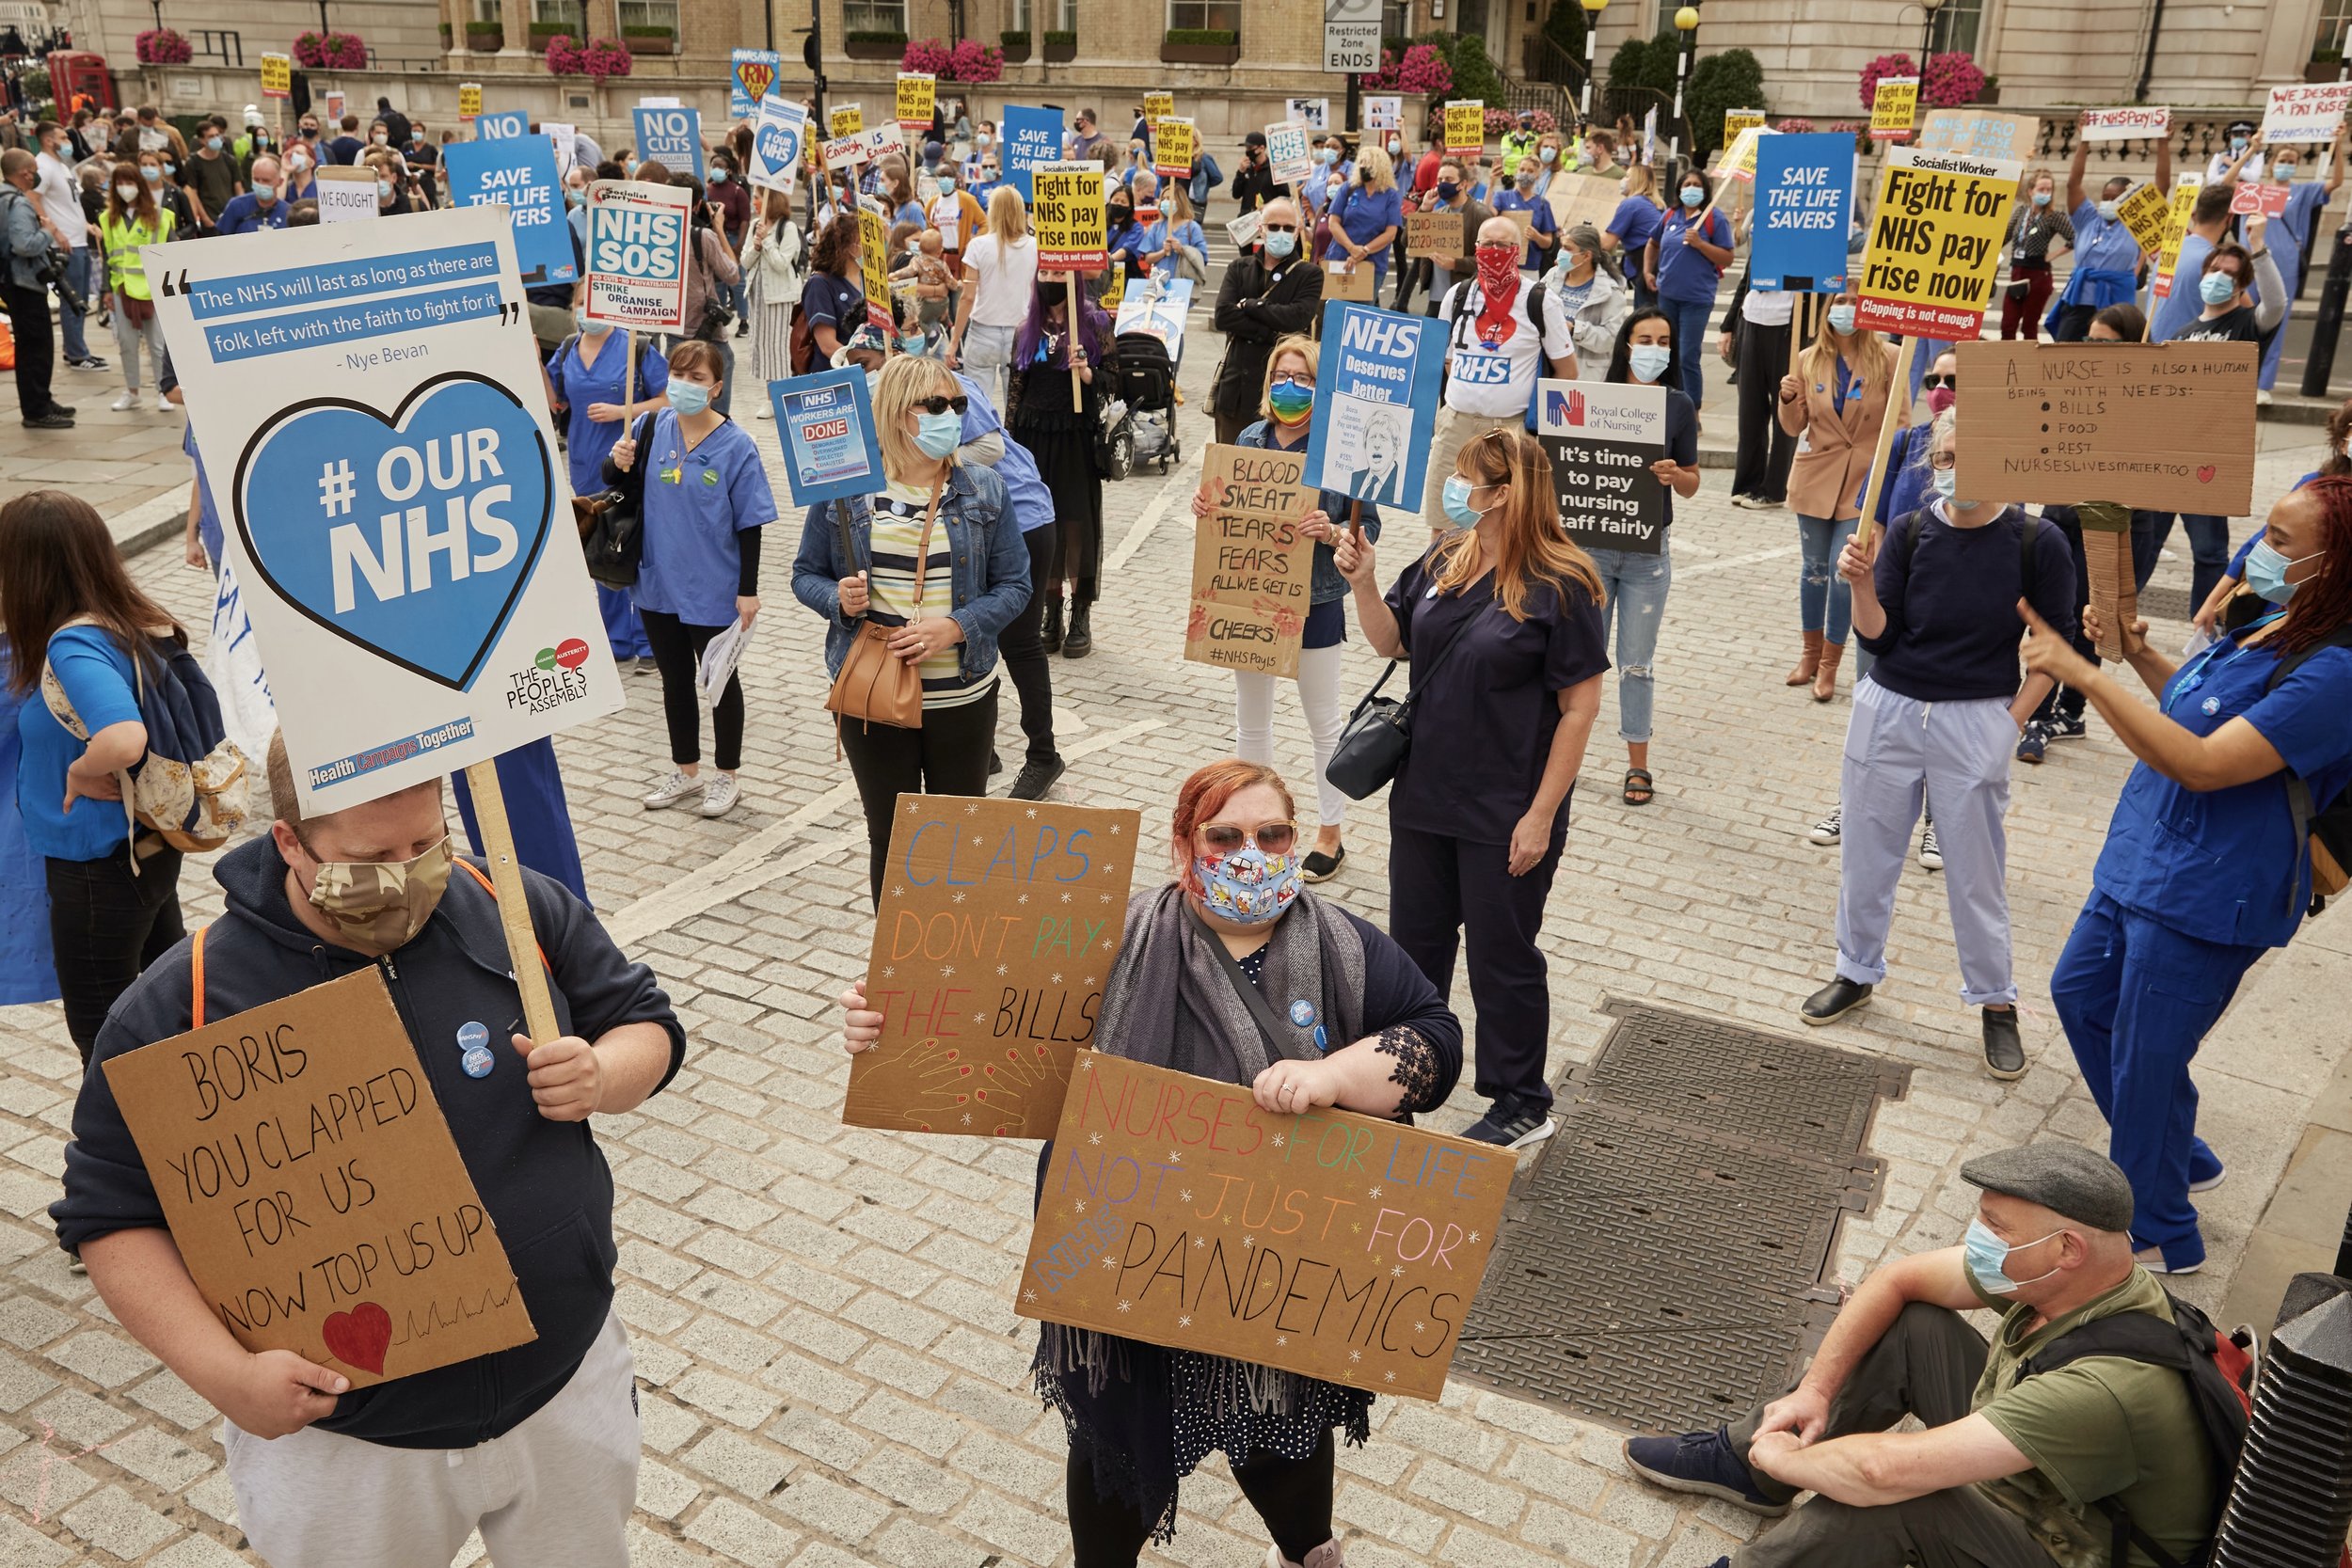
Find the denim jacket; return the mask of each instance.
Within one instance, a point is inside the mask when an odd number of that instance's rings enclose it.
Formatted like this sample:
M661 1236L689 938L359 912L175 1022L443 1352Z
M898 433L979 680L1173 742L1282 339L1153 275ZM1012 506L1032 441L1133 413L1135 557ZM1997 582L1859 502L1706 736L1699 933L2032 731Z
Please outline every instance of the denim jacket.
M996 663L998 636L1027 603L1031 591L1028 550L1010 513L1002 479L988 467L960 463L950 468L947 487L941 499L938 525L946 529L952 554L952 616L964 633L959 651L961 673L968 679L989 673ZM839 603L839 580L871 567L871 499L860 497L820 503L808 510L793 571L793 593L803 605L828 619L825 657L828 678L837 674L856 631L857 620L843 618ZM846 558L834 507L846 508L850 556Z
M1350 587L1336 566L1335 552L1329 544L1318 540L1313 550L1310 604L1317 605L1349 596ZM1334 523L1346 523L1355 499L1343 493L1327 489L1320 492L1317 504ZM1263 418L1247 426L1236 437L1237 445L1265 449L1274 448L1271 420ZM1377 505L1365 500L1360 520L1366 543L1376 543L1382 528Z

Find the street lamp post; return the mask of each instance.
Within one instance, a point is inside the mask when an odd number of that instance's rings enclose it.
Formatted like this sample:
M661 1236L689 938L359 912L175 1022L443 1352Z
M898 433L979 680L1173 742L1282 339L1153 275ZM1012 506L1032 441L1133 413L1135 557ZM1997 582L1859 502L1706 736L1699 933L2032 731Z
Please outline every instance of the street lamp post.
M1919 0L1923 15L1923 31L1919 63L1921 85L1924 88L1928 61L1931 52L1935 19L1945 0Z
M1580 119L1589 124L1592 115L1597 37L1598 26L1609 0L1581 0L1585 18L1584 60L1586 74L1582 87Z
M1689 73L1696 29L1699 24L1699 11L1695 6L1683 6L1675 12L1674 24L1681 37L1681 46L1677 54L1676 89L1672 114L1673 121L1670 133L1670 164L1679 156L1679 133L1682 127L1685 87Z

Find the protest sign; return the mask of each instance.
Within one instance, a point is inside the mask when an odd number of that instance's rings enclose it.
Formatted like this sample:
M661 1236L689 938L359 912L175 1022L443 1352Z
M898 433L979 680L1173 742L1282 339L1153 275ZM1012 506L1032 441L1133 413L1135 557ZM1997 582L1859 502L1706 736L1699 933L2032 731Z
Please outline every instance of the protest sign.
M1568 535L1585 548L1656 554L1661 550L1667 523L1665 488L1649 467L1665 454L1666 392L1662 386L1545 379L1537 383L1538 439L1550 458L1562 523Z
M1028 203L1034 200L1032 171L1038 165L1054 163L1060 158L1062 119L1058 111L1049 108L1012 105L1005 108L1001 117L1002 154L1001 172Z
M691 192L680 186L605 180L588 185L585 249L589 275L584 309L588 322L627 329L677 332L684 327L685 246L690 227Z
M1181 277L1170 278L1154 276L1137 290L1121 297L1115 319L1114 335L1120 338L1136 332L1158 339L1167 347L1172 360L1181 350L1184 328L1196 286L1192 279Z
M1797 290L1836 293L1845 289L1854 168L1852 137L1839 133L1781 133L1763 138L1756 151L1756 203L1752 236L1751 287L1760 290Z
M1373 95L1362 97L1363 127L1367 132L1385 132L1402 131L1402 95Z
M1485 141L1485 105L1482 101L1450 101L1445 104L1443 123L1444 151L1458 155L1475 155L1483 150Z
M2169 296L2197 194L2201 188L2201 178L2185 176L2177 182L2170 197L2165 238L2151 282L2152 295L2157 299Z
M770 382L768 386L793 505L807 506L840 497L872 495L882 487L882 467L865 372L850 369Z
M244 588L306 813L361 803L619 709L622 694L574 532L506 217L476 206L414 214L399 223L326 225L144 250L149 280L200 453L220 492L227 554Z
M740 119L752 117L780 75L781 56L777 51L736 48L730 53L729 114L732 119Z
M1198 137L1194 120L1170 117L1152 121L1152 142L1155 170L1162 179L1189 180L1196 154Z
M862 134L863 154L867 161L878 160L882 157L895 152L904 156L908 150L903 133L895 122L885 122L870 128Z
M1033 172L1036 194L1031 203L1040 273L1073 273L1100 271L1107 264L1104 188L1104 171L1098 162L1081 162L1040 164Z
M1711 172L1719 178L1728 177L1742 182L1752 182L1755 177L1757 147L1764 135L1760 128L1751 127L1740 132L1729 144L1720 150L1717 162Z
M529 118L526 111L513 110L479 116L476 120L475 136L476 141L511 140L525 137L529 133Z
M217 561L215 603L202 666L219 698L225 734L249 759L266 756L269 740L278 725L239 581L225 561Z
M479 117L482 111L483 92L481 84L472 82L459 84L458 94L458 113L461 119L470 120Z
M2230 211L2234 215L2259 214L2275 218L2284 213L2290 192L2287 186L2247 181L2238 183L2233 191Z
M902 71L896 77L895 119L902 131L929 133L933 122L936 92L936 76L929 73Z
M1567 174L1552 181L1547 198L1550 204L1558 231L1562 233L1581 223L1588 223L1605 233L1610 230L1620 202L1624 199L1614 178Z
M866 161L866 155L865 137L861 135L839 137L825 141L822 145L820 156L823 166L829 172L853 168Z
M2168 106L2142 105L2084 111L2078 134L2080 141L2097 143L2164 136L2169 133L2169 110Z
M1872 140L1907 141L1913 135L1918 83L1917 77L1882 77L1876 82L1869 135Z
M1468 248L1464 240L1464 215L1458 211L1408 211L1406 215L1406 252L1413 257L1453 258L1467 254Z
M754 130L748 179L755 187L791 192L807 140L808 118L805 107L774 96L759 100Z
M2009 497L2028 503L2096 500L2169 511L2238 516L2250 512L2256 437L2254 382L2258 346L2223 342L2037 344L2028 341L1968 341L1957 344L1960 371L1971 397L1957 478L1961 495Z
M2265 146L2275 147L2289 143L2324 143L2332 139L2344 117L2347 99L2352 99L2352 82L2285 85L2270 88L2261 135Z
M264 98L288 100L291 96L291 56L284 54L266 53L261 55L260 91Z
M1327 260L1320 263L1324 276L1322 296L1325 301L1339 300L1369 304L1375 296L1376 273L1371 262L1335 260Z
M453 206L504 205L508 212L523 282L530 287L571 283L578 278L571 236L559 189L552 145L543 138L526 136L503 141L453 142L442 149Z
M2161 250L2168 227L2170 202L2165 193L2152 182L2144 182L2130 189L2118 204L2117 215L2142 251L2154 252Z
M837 104L829 112L828 122L829 135L833 138L860 135L865 130L861 105L857 103Z
M322 123L339 123L345 111L346 94L341 89L326 89L318 96L322 108Z
M2099 634L2094 644L2101 658L2119 661L2125 657L2121 635L2137 617L2137 583L2132 557L2130 507L2114 502L2083 502L2075 508L2085 560L2089 608L2098 612Z
M1148 123L1155 123L1158 119L1176 117L1175 97L1171 91L1146 92L1142 103L1143 117Z
M649 107L641 104L632 110L639 159L659 162L674 173L690 172L699 181L705 178L704 153L699 132L699 111L690 107Z
M510 1263L436 1100L436 1077L456 1077L454 1053L438 1075L422 1066L377 969L373 967L105 1061L107 1081L147 1167L175 1244L207 1308L246 1351L289 1350L365 1387L530 1342L537 1338ZM522 1060L507 1037L472 1022L493 1062L488 1077L503 1085L522 1116L532 1115ZM466 1092L485 1092L473 1079L459 1079Z
M1297 673L1315 542L1298 533L1299 521L1319 504L1316 491L1303 483L1306 453L1293 450L1212 444L1204 454L1202 484L1213 510L1197 526L1184 657L1192 661L1289 679Z
M1286 101L1286 118L1305 125L1311 132L1321 133L1329 130L1329 103L1327 98L1290 97Z
M1376 1392L1438 1400L1465 1319L1484 1275L1514 1167L1508 1151L1337 1109L1279 1117L1258 1108L1249 1089L1090 1051L1078 1056L1046 1170L1015 1306L1020 1315L1269 1366Z
M1938 109L1927 114L1915 145L1919 151L1954 153L1964 157L2024 162L2032 155L2041 122L2033 116L2010 115L1970 109Z
M377 217L380 208L375 170L364 166L321 166L313 171L321 224L332 224Z
M900 1131L1038 1138L1054 1135L1075 1058L1088 1056L1105 985L1122 936L1135 860L1145 853L1137 811L906 793L898 798L866 980L866 1006L884 1016L877 1045L852 1057L843 1123ZM1165 841L1146 876L1165 873Z
M1444 324L1431 319L1335 301L1326 303L1321 322L1322 365L1310 436L1306 483L1378 504L1409 509L1419 506L1438 398L1445 350Z
M1859 286L1858 325L1864 329L1950 341L1976 336L1990 294L2021 169L2014 161L1972 159L1898 147L1890 150L1879 182L1876 207Z
M1519 208L1504 212L1500 212L1496 215L1513 224L1518 230L1521 245L1527 244L1533 231L1534 220L1533 209Z
M560 179L573 166L577 146L577 126L542 120L540 127L542 135L547 137L551 149Z
M1726 109L1724 114L1721 145L1727 149L1745 130L1764 128L1766 121L1764 111L1749 109Z
M1244 249L1257 243L1263 220L1263 208L1254 208L1225 223L1229 238L1237 249Z
M1267 125L1264 129L1271 175L1275 182L1295 188L1311 177L1315 166L1308 130L1302 123L1287 120Z
M861 274L867 323L886 333L896 332L887 259L888 223L883 214L873 206L861 202L857 209L861 241Z

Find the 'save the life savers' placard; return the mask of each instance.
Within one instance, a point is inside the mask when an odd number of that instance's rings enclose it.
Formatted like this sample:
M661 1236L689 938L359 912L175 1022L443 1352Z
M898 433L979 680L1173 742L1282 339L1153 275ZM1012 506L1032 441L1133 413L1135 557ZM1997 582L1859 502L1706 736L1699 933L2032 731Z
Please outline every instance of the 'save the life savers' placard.
M1187 660L1285 677L1296 675L1315 543L1298 533L1300 520L1318 504L1316 491L1303 483L1306 451L1211 445L1204 458L1203 480L1214 508L1198 525L1184 652Z
M246 1350L288 1349L367 1386L529 1342L537 1338L512 1270L378 970L373 967L105 1061L103 1070L164 1209L170 1233L205 1304ZM508 1070L523 1070L508 1038L485 1034L485 1049L509 1056Z
M1463 1323L1484 1275L1514 1166L1505 1150L1333 1109L1283 1117L1260 1110L1248 1089L1089 1051L1080 1056L1056 1137L1015 1304L1020 1315L1267 1365L1378 1392L1438 1399Z
M881 1040L852 1059L843 1122L895 1131L1042 1138L1054 1133L1074 1059L1090 1041L1122 932L1141 820L1135 810L905 794L898 802L866 984L866 1005L885 1017ZM1162 850L1151 874L1166 866Z

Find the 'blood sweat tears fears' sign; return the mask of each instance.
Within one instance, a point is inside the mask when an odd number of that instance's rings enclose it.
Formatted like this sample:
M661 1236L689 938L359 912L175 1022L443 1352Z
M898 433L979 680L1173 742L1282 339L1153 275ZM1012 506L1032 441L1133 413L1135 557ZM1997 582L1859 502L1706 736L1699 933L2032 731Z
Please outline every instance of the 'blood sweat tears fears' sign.
M619 708L622 695L580 552L571 544L567 485L555 448L506 213L473 206L411 215L401 222L323 226L223 239L209 246L147 246L143 260L204 465L222 493L227 549L246 599L306 810L314 814L366 801Z
M1314 542L1299 534L1300 520L1319 503L1316 492L1304 486L1305 451L1212 445L1205 457L1203 483L1215 508L1198 526L1184 657L1196 661L1283 677L1295 676L1309 603Z
M499 1237L482 1204L379 971L374 967L105 1061L105 1075L162 1204L171 1235L206 1305L246 1350L289 1349L365 1386L527 1343L537 1338ZM515 1055L502 1036L485 1048Z
M1347 1112L1269 1115L1242 1088L1090 1051L1080 1055L1057 1132L1015 1304L1021 1315L1267 1365L1378 1392L1438 1399L1459 1334L1484 1274L1515 1164L1508 1151Z
M1074 1057L1091 1041L1105 983L1120 941L1138 842L1138 812L1011 800L903 794L898 800L866 983L867 1005L885 1018L878 1045L852 1058L844 1123L896 1130L1043 1138L1054 1132Z

